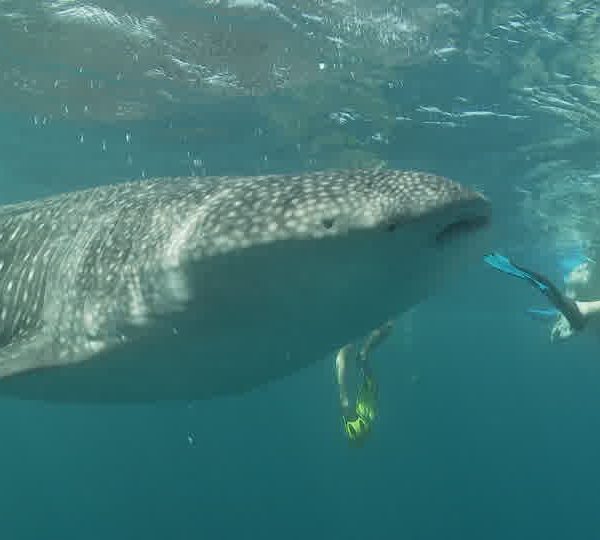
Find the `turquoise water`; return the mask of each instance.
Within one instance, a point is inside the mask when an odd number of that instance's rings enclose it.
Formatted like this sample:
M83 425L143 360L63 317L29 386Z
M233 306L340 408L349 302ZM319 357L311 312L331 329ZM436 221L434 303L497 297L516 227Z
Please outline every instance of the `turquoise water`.
M427 2L286 3L282 2L27 2L0 0L0 30L5 54L0 55L0 202L5 203L140 177L290 172L381 164L436 172L484 190L495 204L491 247L506 252L560 280L560 257L577 246L595 241L600 194L597 181L600 26L595 2ZM393 338L378 351L374 366L380 379L381 413L370 441L361 449L349 448L341 430L331 357L294 376L244 396L183 405L65 406L1 399L0 406L2 480L0 491L0 539L264 538L549 539L599 539L599 366L594 355L597 342L584 338L559 346L549 344L548 328L527 318L525 309L545 303L525 285L499 276L482 265L400 322Z

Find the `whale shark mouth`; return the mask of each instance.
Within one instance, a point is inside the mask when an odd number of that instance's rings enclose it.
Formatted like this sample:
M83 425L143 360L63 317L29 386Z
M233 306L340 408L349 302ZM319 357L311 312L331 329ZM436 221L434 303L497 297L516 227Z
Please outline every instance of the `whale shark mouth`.
M478 215L459 219L445 226L436 236L436 243L445 243L460 235L472 233L488 227L490 223L490 219L489 215Z

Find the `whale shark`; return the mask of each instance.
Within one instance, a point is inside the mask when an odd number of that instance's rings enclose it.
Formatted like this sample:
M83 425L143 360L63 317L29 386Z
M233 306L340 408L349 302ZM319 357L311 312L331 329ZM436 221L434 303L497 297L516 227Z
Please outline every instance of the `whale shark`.
M242 393L297 372L363 336L386 321L401 315L451 281L485 252L481 234L491 219L491 204L484 195L461 184L431 173L383 169L322 171L300 174L224 177L173 177L139 180L98 187L0 207L0 394L16 398L71 403L132 403L199 400Z

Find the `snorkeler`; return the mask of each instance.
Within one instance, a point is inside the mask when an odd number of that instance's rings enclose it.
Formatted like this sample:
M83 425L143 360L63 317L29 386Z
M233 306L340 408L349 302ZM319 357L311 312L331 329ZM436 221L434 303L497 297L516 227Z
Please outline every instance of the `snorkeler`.
M592 320L600 322L600 300L583 300L594 283L592 263L588 260L576 266L565 278L567 289L564 293L545 276L516 264L506 257L497 253L485 255L484 261L495 269L507 274L527 281L544 295L556 309L557 319L551 330L551 341L569 338L575 333L583 330ZM529 310L538 314L541 310ZM596 286L596 293L600 292Z
M358 445L362 444L371 431L372 424L377 413L378 388L370 362L369 356L373 348L379 345L390 336L394 324L390 320L369 334L358 352L354 344L350 344L343 347L338 351L335 363L344 430L347 437L350 442ZM350 364L355 364L361 380L353 410L349 397L349 372Z

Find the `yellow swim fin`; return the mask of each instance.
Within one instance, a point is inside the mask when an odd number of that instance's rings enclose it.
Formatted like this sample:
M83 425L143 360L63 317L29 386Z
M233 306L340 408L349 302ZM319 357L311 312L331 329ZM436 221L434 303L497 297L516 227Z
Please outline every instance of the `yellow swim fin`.
M343 417L344 430L350 443L357 445L362 445L371 431L373 422L377 415L377 400L378 392L376 381L370 376L366 376L358 393L355 410L356 414L354 418Z

